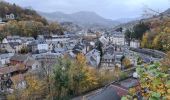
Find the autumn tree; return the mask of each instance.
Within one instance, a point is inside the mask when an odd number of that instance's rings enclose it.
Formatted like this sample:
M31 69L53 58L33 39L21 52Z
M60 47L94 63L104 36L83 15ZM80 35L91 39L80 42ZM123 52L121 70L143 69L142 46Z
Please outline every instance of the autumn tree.
M167 72L169 70L170 66L170 51L168 52L167 52L165 57L161 60L161 65L162 63L161 67L161 70L165 72Z
M121 73L121 70L119 66L117 65L116 64L114 71L114 76L116 79L116 81L119 81Z
M63 35L64 33L63 32L63 28L57 23L50 23L48 27L51 35L52 32L52 34Z
M54 81L55 85L54 85L57 92L56 94L56 98L59 99L66 99L71 97L69 96L78 95L84 92L94 88L97 86L98 82L97 74L96 70L86 65L86 60L83 54L78 54L75 60L72 61L65 57L58 60L57 59L57 63L54 67Z
M46 95L45 90L44 84L45 85L43 81L42 80L38 80L40 79L35 75L31 74L27 74L25 78L26 84L26 88L22 90L17 89L17 90L14 91L14 93L7 96L8 100L17 100L22 98L22 100L35 100L45 98Z
M126 67L124 68L128 68L132 66L131 61L126 57L125 57L122 62L122 64Z
M74 83L73 84L74 88L75 87L74 91L75 89L75 94L80 94L78 93L83 92L89 89L98 84L97 82L97 78L95 74L95 72L96 74L95 69L88 67L86 63L87 63L86 60L85 56L82 54L78 54L76 58L75 65L74 67L73 65L72 73L73 71L72 76L73 74L72 78Z
M24 54L30 53L29 52L29 48L25 46L23 46L19 52L19 53Z
M147 24L149 23L145 23L141 22L140 23L134 26L133 29L135 36L134 35L135 39L141 40L142 38L144 33L150 29L149 25Z
M69 87L69 83L70 85L69 80L69 75L70 77L69 72L71 65L71 61L67 59L63 59L61 58L57 60L57 63L54 67L54 79L53 77L54 81L54 85L57 92L56 95L56 99L63 99L70 94L68 94Z
M148 46L148 33L145 33L142 38L141 45L142 48L147 48Z
M136 90L132 93L132 98L135 94L136 96L137 97L140 93L142 97L145 100L169 100L170 98L170 81L168 77L169 77L169 74L162 71L161 68L160 64L158 63L156 63L151 65L147 65L143 67L141 67L141 66L136 69L137 72L140 77L139 76L139 81L140 89ZM132 99L127 99L126 97L126 100L130 100Z
M160 42L161 40L160 41L161 35L156 35L154 39L153 38L152 46L154 49L161 50L162 48L162 46Z

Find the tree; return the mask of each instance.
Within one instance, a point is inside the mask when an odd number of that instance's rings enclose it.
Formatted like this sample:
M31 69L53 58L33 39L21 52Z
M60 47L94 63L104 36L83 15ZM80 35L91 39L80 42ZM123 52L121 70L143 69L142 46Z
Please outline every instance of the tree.
M25 36L38 37L36 36L42 33L42 28L43 30L44 26L41 22L31 21L19 21L13 20L15 21L9 21L3 28L2 33L5 33L5 35L14 35Z
M57 60L58 65L57 63L54 67L54 85L57 92L56 95L57 93L56 99L64 99L64 97L69 95L68 93L69 83L70 85L69 80L69 72L71 65L71 61L67 59L63 59L61 58Z
M134 32L131 32L128 28L125 33L125 38L128 43L129 47L130 45L130 43L133 38L134 38L133 33Z
M76 58L76 60L71 72L72 72L73 86L75 91L73 92L76 94L78 94L82 92L86 91L91 88L93 87L93 88L99 83L97 82L98 78L96 77L96 73L94 69L87 66L86 63L86 59L83 54L78 54Z
M135 93L139 93L141 94L143 99L146 100L169 100L170 98L170 81L168 77L169 77L169 74L162 71L160 67L161 67L159 63L154 63L156 64L147 65L143 67L139 66L136 70L139 76L140 76L139 79L140 89L133 92L132 95L132 96L136 95L136 96L139 95ZM134 95L133 94L134 92Z
M141 22L133 27L133 30L135 34L134 38L135 36L135 39L141 40L143 36L144 33L150 29L149 25L145 23Z
M161 67L161 69L163 72L167 72L169 70L170 66L170 50L169 52L167 52L165 57L164 57L162 61L161 59L161 65L162 63Z
M149 47L148 44L148 33L145 33L142 38L141 45L142 48L146 48Z
M162 46L160 42L160 35L156 35L154 39L153 40L152 45L154 49L161 50Z
M84 92L92 89L98 86L98 82L97 73L95 69L91 68L90 67L86 65L86 60L83 54L78 54L76 58L77 59L72 61L65 57L57 60L57 64L54 67L54 86L56 90L54 91L57 91L56 96L57 98L55 99L67 99L74 95L78 95Z
M0 17L3 18L4 21L8 21L8 19L5 19L6 15L12 13L15 15L15 19L18 21L24 21L22 20L27 21L33 20L34 21L41 22L45 25L49 24L48 23L47 20L43 18L35 11L31 9L24 9L15 4L11 4L3 1L0 1L0 10L1 14L0 12Z
M100 50L100 60L99 67L101 64L102 57L103 55L103 51L102 46L103 46L101 42L99 41L98 40L96 44L96 48L99 52Z
M39 78L35 75L31 74L27 74L25 78L26 84L26 88L22 90L16 89L13 94L8 95L7 98L10 100L17 100L22 98L24 100L35 100L45 98L46 93L45 92L45 87L44 87L45 85L43 81L44 80L39 80Z
M122 62L122 64L126 67L124 68L128 68L132 66L131 61L127 58L125 57Z
M25 47L22 47L20 51L19 52L19 53L24 54L30 53L29 52L29 48L24 46Z
M59 35L63 35L64 34L63 31L62 27L58 24L56 23L50 23L48 27L50 32L50 33Z
M120 79L121 71L120 66L119 68L116 64L114 71L114 76L116 79L116 81L119 81Z

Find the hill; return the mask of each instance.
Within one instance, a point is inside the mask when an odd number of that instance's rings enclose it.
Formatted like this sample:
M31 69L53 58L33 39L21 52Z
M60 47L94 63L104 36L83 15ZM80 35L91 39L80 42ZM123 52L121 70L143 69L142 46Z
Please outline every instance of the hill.
M64 29L70 33L75 33L82 30L82 27L81 27L76 24L69 22L64 22L60 23L60 24Z
M25 9L20 7L15 4L11 4L3 1L0 1L0 18L1 18L5 21L9 21L6 19L6 15L13 14L14 14L16 20L21 21L31 21L29 20L41 22L44 24L48 24L47 23L46 19L42 17L35 11L31 9Z
M170 14L170 8L166 10L161 14Z
M130 28L130 32L126 30L127 40L131 40L135 33L136 34L138 35L137 32L142 32L139 38L141 43L141 47L144 48L154 49L163 51L165 52L170 51L170 18L169 13L170 15L170 9L167 9L167 10L163 12L153 16L149 18L142 19L137 21L130 22L125 24L119 25L119 27ZM150 28L146 31L143 31L141 25L146 25ZM129 37L130 35L130 39Z
M61 25L55 22L49 23L48 24L47 20L40 15L34 10L30 9L25 9L17 5L8 3L3 1L0 1L0 17L2 20L2 21L6 22L5 24L1 25L0 26L0 40L4 37L10 35L28 36L33 36L31 37L37 38L38 35L44 35L55 34L60 35L64 34L64 30ZM13 17L10 16L12 15Z
M106 19L97 14L93 12L81 11L82 12L78 12L70 14L66 14L61 12L57 12L49 13L40 12L38 13L47 19L52 21L63 22L71 22L76 24L80 26L87 27L95 27L93 26L100 27L112 27L119 24L119 22L118 21L114 21L109 19Z

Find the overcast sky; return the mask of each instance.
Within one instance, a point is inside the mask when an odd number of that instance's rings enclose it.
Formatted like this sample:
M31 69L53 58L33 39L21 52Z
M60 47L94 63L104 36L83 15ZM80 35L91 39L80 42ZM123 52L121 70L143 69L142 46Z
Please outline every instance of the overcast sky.
M148 7L156 10L163 11L170 7L170 0L5 0L12 3L15 3L23 7L30 7L36 10L46 12L51 12L60 11L66 13L72 13L80 11L91 11L95 12L100 15L106 18L112 19L127 18L132 18L141 16L146 5Z

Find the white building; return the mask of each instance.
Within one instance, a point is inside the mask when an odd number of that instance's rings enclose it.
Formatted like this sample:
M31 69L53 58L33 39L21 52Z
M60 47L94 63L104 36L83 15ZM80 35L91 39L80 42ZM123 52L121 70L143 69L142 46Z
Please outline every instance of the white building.
M44 37L46 42L49 44L50 43L54 43L52 42L59 43L65 43L69 41L67 40L71 39L67 36L63 35L51 35L53 36L48 36Z
M30 45L32 49L32 52L39 52L39 53L43 52L47 52L49 48L48 44L44 41L42 40L36 40L34 41L30 44Z
M125 41L124 34L115 34L111 35L105 38L108 40L109 40L110 43L117 45L125 45Z
M130 43L130 47L137 48L141 47L140 46L140 42L138 41L131 41Z
M71 42L74 42L74 39L73 41L69 39L71 38L65 35L53 35L51 36L45 36L44 38L47 43L49 46L49 51L51 51L55 48L67 48L65 47L69 46L70 41Z
M8 36L2 40L2 43L8 43L15 42L22 43L21 37L19 36Z
M96 67L99 65L100 61L100 51L99 51L95 49L92 50L86 54L86 58L88 63L93 66Z
M6 19L9 20L14 20L15 19L15 15L12 13L8 15L6 15Z
M108 44L109 40L105 37L103 36L102 35L99 39L102 44Z

